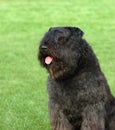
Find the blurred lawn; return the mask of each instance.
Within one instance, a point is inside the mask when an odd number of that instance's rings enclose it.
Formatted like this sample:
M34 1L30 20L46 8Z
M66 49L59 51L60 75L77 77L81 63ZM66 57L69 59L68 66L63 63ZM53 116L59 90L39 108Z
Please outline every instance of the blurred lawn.
M45 85L47 74L45 70L40 67L37 58L38 44L41 38L48 28L52 26L77 26L84 30L86 39L92 46L99 59L102 69L107 78L113 94L115 95L115 87L114 83L115 81L114 77L115 73L115 25L115 0L99 0L101 1L93 0L85 0L81 1L71 0L60 0L56 1L50 0L44 1L46 0L0 0L0 130L50 130L47 106L47 94Z

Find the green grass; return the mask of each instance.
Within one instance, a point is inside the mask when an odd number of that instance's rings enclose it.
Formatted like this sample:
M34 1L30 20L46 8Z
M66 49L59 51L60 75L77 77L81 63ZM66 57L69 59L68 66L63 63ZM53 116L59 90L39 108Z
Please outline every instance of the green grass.
M50 130L47 106L47 94L45 85L47 74L45 70L41 68L37 60L38 44L45 31L46 32L50 26L68 26L68 25L81 27L85 32L84 38L91 44L94 50L97 55L101 65L102 70L107 78L112 92L115 96L114 76L115 72L115 54L114 56L115 50L115 19L114 15L115 9L115 0L99 0L101 1L93 0L85 0L81 1L71 0L68 1L64 0L52 1L54 0L47 0L47 2L44 0L0 0L0 130Z

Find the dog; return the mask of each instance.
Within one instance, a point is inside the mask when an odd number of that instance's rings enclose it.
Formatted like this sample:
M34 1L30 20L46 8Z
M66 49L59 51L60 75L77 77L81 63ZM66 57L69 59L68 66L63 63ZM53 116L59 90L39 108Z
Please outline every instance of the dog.
M52 130L115 130L115 99L112 95L109 88L106 78L102 72L97 58L91 47L88 43L83 37L84 32L80 28L76 27L53 27L48 30L43 37L40 43L39 48L38 58L42 66L46 68L49 74L47 82L47 88L49 96L49 102L48 104L49 108L49 112Z

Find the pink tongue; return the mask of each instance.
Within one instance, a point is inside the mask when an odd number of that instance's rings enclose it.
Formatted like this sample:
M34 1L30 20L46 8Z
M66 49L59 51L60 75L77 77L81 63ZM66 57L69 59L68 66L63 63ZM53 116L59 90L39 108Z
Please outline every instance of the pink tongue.
M47 65L51 64L51 63L53 59L52 57L48 56L45 58L45 62Z

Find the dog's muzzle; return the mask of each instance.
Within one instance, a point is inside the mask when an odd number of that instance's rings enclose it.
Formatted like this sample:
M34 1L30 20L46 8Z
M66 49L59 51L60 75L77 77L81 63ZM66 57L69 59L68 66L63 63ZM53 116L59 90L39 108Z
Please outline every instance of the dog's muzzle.
M47 46L46 45L42 45L41 48L41 49L46 50L47 50Z

